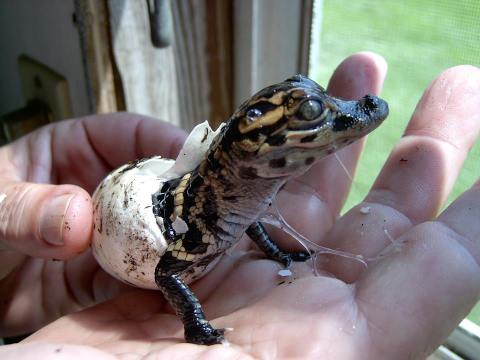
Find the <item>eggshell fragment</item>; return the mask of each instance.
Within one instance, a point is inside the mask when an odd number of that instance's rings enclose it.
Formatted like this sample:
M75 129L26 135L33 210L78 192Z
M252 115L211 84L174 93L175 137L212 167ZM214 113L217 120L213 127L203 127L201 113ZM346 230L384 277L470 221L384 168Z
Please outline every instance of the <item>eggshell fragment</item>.
M112 173L104 180L95 193L93 198L94 208L94 230L92 242L93 254L103 269L121 280L142 288L157 288L154 279L154 271L160 257L166 249L167 245L152 209L152 194L156 192L164 180L149 173L153 166L159 173L169 169L173 164L173 160L158 158L149 159L138 164L137 167L128 169L128 165L123 166Z
M282 277L288 277L292 276L292 274L291 270L287 269L283 269L278 271L278 275Z
M168 245L163 235L163 219L154 215L152 208L152 195L160 189L165 181L181 176L197 167L202 160L215 136L220 132L221 128L214 132L206 122L196 126L187 139L176 161L159 157L153 157L122 166L108 175L98 187L93 196L94 216L94 229L92 241L92 249L95 257L104 270L122 281L142 288L157 289L154 278L155 268ZM188 232L188 224L178 216L172 224L178 234Z

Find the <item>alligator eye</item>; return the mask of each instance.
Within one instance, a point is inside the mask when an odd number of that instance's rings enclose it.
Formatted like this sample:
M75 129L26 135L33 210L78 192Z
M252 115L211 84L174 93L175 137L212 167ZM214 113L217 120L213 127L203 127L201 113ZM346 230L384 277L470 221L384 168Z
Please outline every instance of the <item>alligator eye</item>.
M256 120L256 119L262 115L262 112L258 109L254 108L247 110L246 117L248 122L252 122Z
M317 101L313 100L308 100L303 103L300 107L298 111L301 117L306 120L313 120L317 118L322 114L323 110L321 103Z

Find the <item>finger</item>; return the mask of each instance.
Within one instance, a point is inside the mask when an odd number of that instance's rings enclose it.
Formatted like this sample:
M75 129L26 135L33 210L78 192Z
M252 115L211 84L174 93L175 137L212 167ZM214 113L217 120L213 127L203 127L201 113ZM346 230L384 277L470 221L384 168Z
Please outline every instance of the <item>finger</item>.
M363 203L353 209L340 219L328 237L327 246L362 255L367 258L375 257L379 253L396 238L409 229L412 225L432 218L446 199L469 151L480 131L480 70L470 66L459 66L446 71L439 76L426 91L415 111L403 137L392 152L373 187ZM328 270L347 282L354 281L360 273L361 264L343 259L331 259L326 266Z
M80 185L88 184L87 190L92 190L109 171L129 161L154 155L160 155L171 158L175 158L185 138L184 131L168 123L135 114L123 113L118 113L101 116L89 117L72 123L68 127L59 129L59 133L71 134L78 133L84 143L89 145L84 149L81 142L76 146L67 146L61 135L55 137L56 141L52 144L54 149L63 149L55 159L56 164L61 164L58 171L59 182L78 184L78 175L83 175ZM98 166L104 169L92 174L84 171L84 165L90 161L95 161ZM83 155L84 161L78 161L79 153Z
M113 168L124 164L125 159L135 159L139 157L143 157L155 155L160 155L171 158L175 158L184 142L186 135L185 131L167 122L141 115L129 113L117 113L106 115L86 118L82 120L91 142L102 158L106 159Z
M480 222L480 183L463 195L444 211L436 221L415 226L400 238L402 245L401 251L385 259L368 270L357 283L357 300L370 325L372 341L385 342L388 333L388 343L380 347L391 349L392 353L401 358L402 349L411 349L407 356L411 358L420 358L436 348L468 313L479 298L480 290Z
M277 197L277 203L288 222L297 229L302 229L305 236L318 242L332 225L346 198L351 184L351 180L338 160L335 156L329 156L318 163L306 174L288 183L284 189ZM328 92L335 96L347 99L357 99L367 94L377 94L381 91L387 70L387 65L384 59L378 55L368 52L362 52L353 55L344 60L338 67L333 74L328 87ZM363 140L357 142L341 150L337 154L349 173L353 174L360 154L363 147ZM293 203L302 204L303 216L299 216L298 209L289 205Z
M67 360L84 359L111 360L119 359L116 356L90 346L75 345L71 344L47 342L41 342L21 343L1 346L0 351L1 358L6 359L27 360L44 359L53 358L58 360L69 359Z
M83 189L69 185L56 186L17 182L0 182L0 191L2 200L0 204L0 247L5 250L15 250L25 255L51 259L66 259L83 251L89 244L92 222L92 209L91 198Z
M84 118L53 124L29 135L12 144L11 156L21 179L26 181L37 182L67 183L78 185L91 192L106 174L120 165L139 158L157 155L174 158L180 149L185 137L185 132L173 125L149 117L126 113L115 113L90 116Z

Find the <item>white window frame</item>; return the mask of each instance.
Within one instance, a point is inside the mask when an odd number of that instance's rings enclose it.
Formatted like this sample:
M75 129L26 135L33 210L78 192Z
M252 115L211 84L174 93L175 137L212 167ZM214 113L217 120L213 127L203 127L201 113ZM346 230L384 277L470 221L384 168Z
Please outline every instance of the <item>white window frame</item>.
M467 319L464 319L448 338L444 345L454 356L449 357L442 353L443 357L439 357L439 359L449 359L454 360L458 359L458 355L461 359L465 358L470 359L480 359L480 326ZM440 353L442 349L440 349L435 354Z
M238 105L256 91L270 84L278 82L298 73L308 74L308 59L311 17L313 0L235 0L234 5L234 95L234 104Z

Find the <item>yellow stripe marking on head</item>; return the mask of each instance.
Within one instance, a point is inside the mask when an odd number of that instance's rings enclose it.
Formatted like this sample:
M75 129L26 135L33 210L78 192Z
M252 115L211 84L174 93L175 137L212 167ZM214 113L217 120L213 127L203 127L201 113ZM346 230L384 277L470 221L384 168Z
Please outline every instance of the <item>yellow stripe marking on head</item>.
M281 119L284 114L284 110L281 105L274 110L268 112L257 119L250 123L247 122L246 118L242 119L242 120L239 124L239 129L241 133L246 133L258 128L262 128L263 126L267 126L275 124L279 119Z

